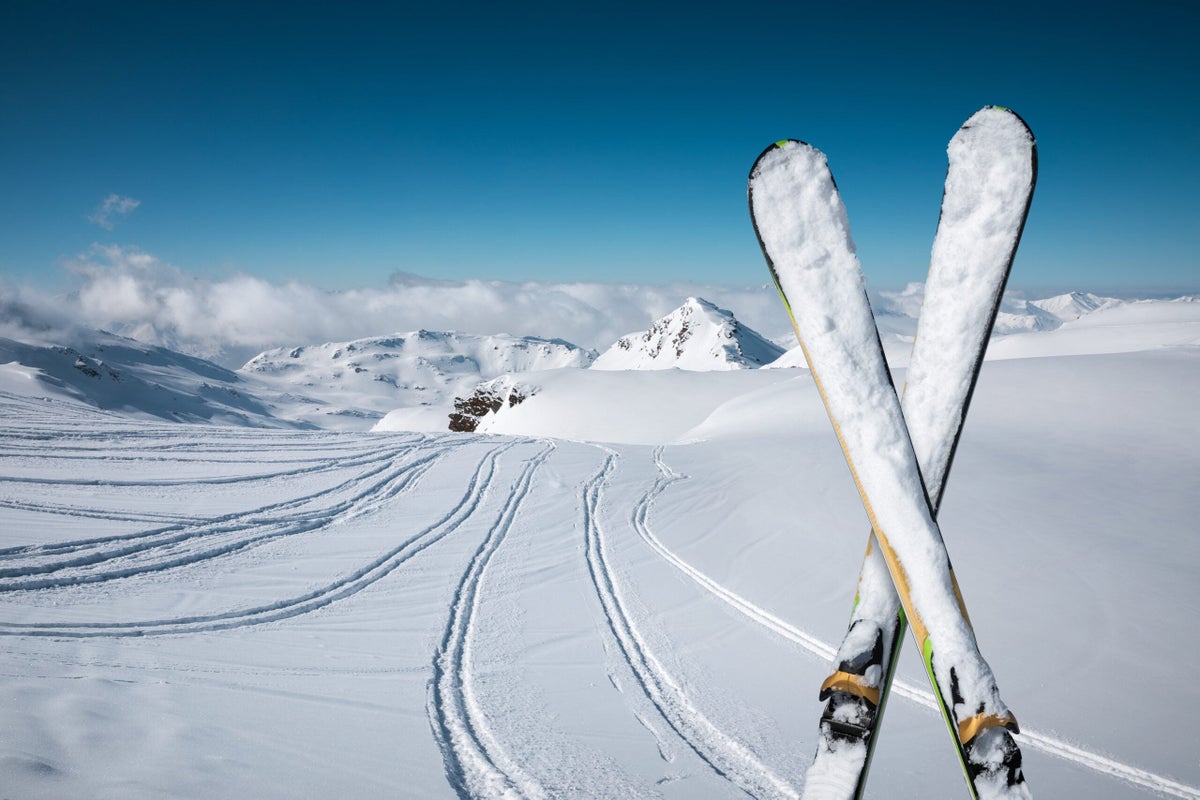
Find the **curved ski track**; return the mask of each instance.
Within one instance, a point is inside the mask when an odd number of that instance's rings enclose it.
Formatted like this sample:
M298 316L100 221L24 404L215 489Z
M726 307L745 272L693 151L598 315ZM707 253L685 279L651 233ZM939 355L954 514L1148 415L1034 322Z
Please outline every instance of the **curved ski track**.
M647 521L650 499L663 491L671 484L686 477L675 472L663 460L663 446L654 449L653 457L661 476L634 511L634 526L645 543L657 554L704 588L752 620L798 645L824 661L833 661L837 648L803 631L721 585L676 555L655 536ZM1047 734L1023 728L1019 738L1022 744L1139 787L1186 800L1200 800L1200 789L1101 755ZM940 707L930 692L898 679L893 682L892 692L934 711L940 711Z
M601 603L606 620L626 663L654 707L673 730L710 768L752 797L798 797L798 792L763 763L746 747L720 730L691 701L686 692L648 648L627 610L607 556L603 532L599 522L599 511L604 488L616 464L617 455L610 450L602 469L584 485L582 501L586 542L585 553L590 574ZM672 482L661 476L640 499L633 512L633 525L640 528L654 499Z
M236 453L254 454L259 464L293 465L273 472L233 477L202 475L195 479L97 480L3 477L0 484L144 487L265 481L358 467L360 474L324 491L242 512L208 518L152 511L111 511L48 501L0 499L1 509L158 526L137 532L44 545L0 548L0 591L51 590L184 566L253 547L275 537L318 529L339 519L371 510L413 488L437 459L467 442L426 437L373 437L368 447L353 443L337 432L239 429L239 442L210 442L210 430L166 423L132 422L114 413L58 401L44 405L0 391L0 457L32 457L46 461L102 460L115 466L127 463L241 463ZM428 711L450 783L461 796L545 796L548 792L518 766L490 731L474 696L470 671L473 620L486 567L510 529L538 468L555 447L549 443L526 464L457 586L445 631L434 659ZM608 557L599 512L605 488L619 457L610 449L602 467L582 488L586 563L609 627L633 675L664 720L705 763L750 795L792 796L796 793L704 717L649 649L630 618ZM386 553L348 574L303 594L252 607L204 615L107 623L0 623L0 636L121 637L192 633L252 626L302 615L358 593L459 528L475 514L494 485L500 455L527 440L513 440L488 450L476 465L460 499L445 514ZM732 608L827 663L836 649L709 578L666 547L648 523L652 502L683 477L664 463L662 446L652 456L661 475L633 507L633 529L653 552ZM1185 800L1200 800L1200 789L1090 751L1059 738L1027 729L1019 736L1023 744L1140 788ZM896 694L933 710L938 708L929 692L898 680L893 687ZM328 445L320 458L259 459L264 450L304 451L316 444ZM343 499L322 505L340 491Z
M442 517L385 554L328 584L295 597L281 599L268 604L213 614L140 621L93 623L20 623L0 622L0 635L68 637L119 637L176 634L247 627L299 616L355 594L386 576L402 564L460 527L477 509L494 476L496 460L501 453L518 443L512 442L490 449L477 465L460 500ZM377 495L369 496L371 508L395 497L399 492L410 488L440 453L434 454L402 468L400 478L375 485L383 487ZM369 510L365 504L347 509L338 504L338 511L311 522L305 531L329 525L335 517ZM445 446L447 450L459 445L453 443Z
M360 462L349 462L349 466L370 465L364 472L337 485L304 496L190 524L175 524L135 533L0 551L0 566L0 580L0 592L42 589L102 582L189 565L249 548L282 537L305 533L370 510L411 488L446 450L442 447L429 454L395 465L394 460L404 452L390 449ZM350 490L351 495L326 506L318 505L320 501ZM422 444L408 452L417 456L430 448ZM302 474L317 469L308 468L287 473ZM334 468L328 465L321 465L322 471Z
M473 555L455 590L446 627L434 657L428 711L434 735L442 754L448 781L461 797L546 797L547 793L507 752L492 732L475 696L470 667L474 616L479 604L480 588L490 560L505 538L530 488L533 476L556 446L547 440L543 449L528 461L513 485L496 520Z

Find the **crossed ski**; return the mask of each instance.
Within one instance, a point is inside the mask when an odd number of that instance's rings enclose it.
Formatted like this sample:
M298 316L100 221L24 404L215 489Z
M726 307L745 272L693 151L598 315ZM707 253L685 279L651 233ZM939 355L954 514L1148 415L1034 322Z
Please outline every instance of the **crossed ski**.
M993 675L979 652L935 516L1006 279L1020 238L1036 178L1036 147L1031 133L1015 113L989 106L971 117L951 141L945 192L902 409L887 369L841 201L823 154L808 145L788 140L768 147L755 163L749 182L750 209L759 241L793 323L872 524L851 622L820 697L828 702L821 717L819 750L806 782L805 797L861 797L905 629L909 621L973 797L1028 798L1019 751L1009 732L1017 730L1016 720L1000 699Z

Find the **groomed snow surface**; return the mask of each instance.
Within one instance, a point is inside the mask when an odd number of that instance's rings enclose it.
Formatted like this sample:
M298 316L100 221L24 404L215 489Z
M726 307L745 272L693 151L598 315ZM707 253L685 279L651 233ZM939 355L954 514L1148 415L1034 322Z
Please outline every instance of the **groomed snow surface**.
M545 374L540 393L490 420L498 435L262 429L138 420L44 391L35 368L11 363L0 370L0 797L114 797L786 797L799 793L816 745L817 689L845 629L868 523L810 375L802 368L698 372L561 370ZM1096 310L1061 328L1000 338L982 373L939 518L983 650L1019 720L1029 786L1037 797L1200 797L1200 768L1189 723L1200 711L1200 687L1194 679L1200 591L1195 497L1200 496L1200 338L1193 303L1157 304ZM966 789L911 645L906 643L867 793L880 798L961 797Z

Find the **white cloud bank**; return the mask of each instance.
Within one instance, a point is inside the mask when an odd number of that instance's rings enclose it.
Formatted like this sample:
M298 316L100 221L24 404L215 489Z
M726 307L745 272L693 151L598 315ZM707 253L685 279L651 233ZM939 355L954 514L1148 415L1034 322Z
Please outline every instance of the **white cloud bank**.
M124 197L114 193L107 196L88 217L89 221L107 230L112 230L115 226L116 222L125 217L140 205L140 201L130 197Z
M246 274L215 280L200 279L142 250L98 244L68 265L81 283L70 295L52 298L36 290L0 285L0 336L44 338L73 326L104 329L214 360L235 368L263 349L346 340L419 329L557 337L588 348L605 349L622 335L645 329L650 322L678 307L688 296L700 296L734 312L741 321L786 346L792 342L789 323L774 287L768 284L743 288L680 283L664 285L433 280L397 273L386 286L332 292L299 282L276 284Z

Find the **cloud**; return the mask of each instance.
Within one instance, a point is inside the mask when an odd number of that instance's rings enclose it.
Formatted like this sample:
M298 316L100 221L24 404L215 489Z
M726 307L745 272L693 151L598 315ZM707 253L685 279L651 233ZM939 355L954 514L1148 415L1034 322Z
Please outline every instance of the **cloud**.
M28 288L18 296L8 291L10 302L19 303L26 328L37 327L38 309L54 309L56 319L68 318L84 328L103 329L238 367L262 350L368 337L424 329L486 334L505 333L563 339L585 347L604 350L624 334L645 329L649 323L679 306L689 296L700 296L731 310L747 325L787 346L791 342L790 325L773 286L732 287L682 283L664 285L434 280L399 274L383 286L330 291L299 282L273 283L245 273L217 280L201 279L142 250L111 245L96 245L67 265L79 284L67 297L47 298Z
M641 331L694 295L732 311L741 322L788 349L795 345L794 333L774 285L728 286L682 282L656 285L589 282L523 282L435 279L397 272L383 285L332 291L297 281L278 283L243 273L217 279L200 278L141 249L98 243L65 265L75 278L75 289L66 295L54 295L0 279L0 336L50 344L69 344L84 331L102 329L238 368L263 350L344 341L420 330L449 330L482 335L502 333L560 339L601 351L626 334ZM925 286L913 282L900 291L876 291L871 299L881 334L911 336Z
M140 201L130 197L124 197L113 193L106 197L87 219L92 222L107 230L112 230L117 222L125 217L140 205Z

